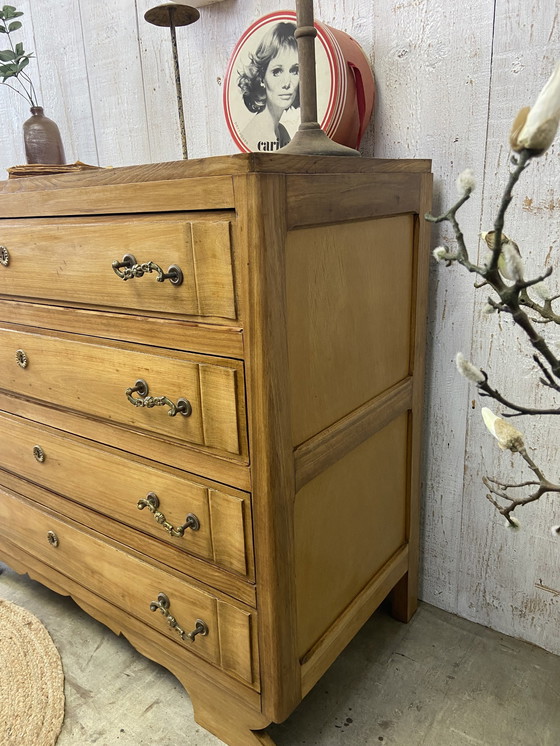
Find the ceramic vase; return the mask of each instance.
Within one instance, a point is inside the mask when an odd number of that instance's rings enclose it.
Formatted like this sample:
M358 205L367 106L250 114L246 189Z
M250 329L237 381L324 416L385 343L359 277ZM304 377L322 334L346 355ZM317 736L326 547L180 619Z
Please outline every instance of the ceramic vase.
M42 106L34 106L30 109L32 116L23 123L24 139L27 163L32 164L66 164L63 145L58 127L55 122L44 115Z

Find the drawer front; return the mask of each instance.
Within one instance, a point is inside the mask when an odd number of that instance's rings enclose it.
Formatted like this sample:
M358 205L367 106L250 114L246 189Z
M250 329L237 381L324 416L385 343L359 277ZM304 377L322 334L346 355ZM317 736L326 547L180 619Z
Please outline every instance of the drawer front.
M202 587L182 580L105 542L99 534L88 533L52 514L10 493L0 490L0 534L42 561L141 621L181 644L185 651L204 658L245 683L258 689L254 648L256 641L256 617L250 610L214 595ZM187 635L196 631L197 627L204 630L189 640Z
M203 558L219 566L253 579L253 561L250 499L245 493L228 494L224 489L208 487L147 464L137 459L132 460L113 450L97 448L87 441L5 414L0 414L0 467L128 525L165 541L178 549Z
M136 312L168 312L176 314L236 319L236 309L230 223L226 220L174 218L162 217L115 219L66 219L35 221L11 221L2 225L0 242L8 253L7 266L0 268L0 294L84 305L132 309ZM161 268L164 275L171 266L178 266L182 273L182 284L176 285L167 280L157 281L158 271L152 265L152 271L126 280L121 279L112 268L113 261L121 262L125 255L132 255L138 265L151 263Z
M246 432L241 362L176 353L165 353L148 347L142 348L114 344L100 340L87 342L82 338L35 333L3 328L0 332L0 368L2 372L1 388L15 393L156 435L165 436L241 457L246 453ZM189 402L191 410L187 417L178 411L173 417L168 415L182 398ZM128 392L141 379L147 383L149 393ZM137 406L143 402L151 403L145 396L167 399L161 406Z

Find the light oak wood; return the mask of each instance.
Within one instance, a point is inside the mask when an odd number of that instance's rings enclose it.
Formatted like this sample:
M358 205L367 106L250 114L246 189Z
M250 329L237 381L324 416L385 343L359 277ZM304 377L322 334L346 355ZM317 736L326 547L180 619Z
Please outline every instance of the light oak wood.
M413 216L389 218L289 231L286 248L288 351L291 390L292 442L296 447L409 375L413 270Z
M334 179L329 176L323 175L316 177L290 175L287 180L288 210L288 228L292 228L376 217L414 213L417 206L417 196L420 183L420 175L384 173L373 175L342 175Z
M96 336L151 345L165 348L171 338L174 349L235 358L243 358L243 342L242 329L236 326L226 326L213 323L208 325L194 321L179 321L175 318L156 318L134 314L111 313L106 311L72 308L10 300L0 299L0 321L23 324L43 329L54 329L74 333L82 333L84 329L95 328Z
M41 561L60 570L108 601L172 639L177 637L177 629L169 626L163 614L159 610L151 611L150 604L158 601L158 594L164 593L170 600L169 612L186 633L195 629L197 619L201 619L208 625L208 635L199 635L191 642L184 639L185 653L200 656L217 665L221 665L222 655L227 664L226 671L246 680L258 690L258 684L251 669L251 650L248 644L251 614L233 607L224 613L224 625L233 617L237 626L248 630L238 639L224 628L223 640L217 599L210 594L172 577L147 563L143 562L62 520L55 515L40 511L27 502L3 491L0 503L0 534L7 536L22 548L26 548ZM58 543L54 547L48 540L49 532L54 532ZM236 651L227 651L227 644L236 646Z
M113 168L105 168L92 172L83 172L61 176L56 175L4 181L0 181L0 193L9 194L23 192L57 190L61 188L78 189L84 187L100 186L109 187L114 185L176 180L180 179L229 175L243 175L249 173L276 173L283 174L287 172L306 174L389 173L428 173L431 168L431 161L426 159L363 158L359 159L339 157L335 159L327 157L287 156L281 154L248 153L224 156L218 156L180 161Z
M48 509L66 517L83 526L95 525L96 531L106 537L106 540L120 548L125 547L128 553L142 560L148 557L151 564L181 580L187 575L192 584L202 583L206 587L211 587L213 594L220 598L222 593L256 609L256 586L235 572L229 572L193 554L188 554L168 543L164 543L152 536L127 526L101 514L93 514L91 510L62 496L22 479L16 475L0 470L1 483L6 489L23 496Z
M5 373L2 386L20 395L36 398L38 394L44 401L105 419L111 422L227 452L241 457L245 454L243 388L235 384L235 377L241 376L241 365L225 360L213 360L215 368L206 363L207 358L188 358L183 354L156 350L152 355L145 349L67 335L28 332L22 327L5 327L0 330L0 364ZM179 413L173 417L168 417L169 405L150 408L134 406L124 393L139 379L145 380L149 387L149 395L154 397L165 396L175 404L183 397L192 405L192 413L187 417ZM29 361L24 369L15 362L17 350L23 350Z
M110 211L116 213L157 212L168 210L200 210L225 209L234 207L231 177L218 177L200 178L189 180L183 179L132 184L124 183L114 183L110 187L100 186L92 186L86 189L76 188L48 190L37 192L30 191L24 195L6 192L0 194L0 214L6 217L32 217L42 214L58 216L107 213L109 197Z
M265 728L268 724L260 713L260 694L201 658L182 654L182 643L165 636L153 628L142 623L128 613L108 602L54 568L50 567L8 540L2 543L3 555L16 571L24 573L62 595L70 595L85 611L108 627L116 634L122 634L145 656L167 667L181 682L189 693L201 690L201 698L208 689L215 688L239 708L239 719L249 729ZM251 722L246 724L243 715Z
M255 549L259 588L258 611L263 620L259 628L259 648L267 654L261 671L263 713L272 720L280 722L287 717L301 699L299 666L297 656L295 597L295 570L293 548L293 500L295 476L291 448L289 391L287 378L288 344L286 329L286 305L284 244L286 232L285 183L283 178L253 175L234 182L236 198L242 208L238 220L240 252L251 268L244 305L247 309L246 348L246 372L248 391L248 417L249 439L253 446L252 476L254 493Z
M378 607L392 589L397 585L407 572L408 562L408 547L403 547L389 560L344 610L332 625L309 651L301 658L302 691L305 696L335 660L353 636Z
M3 244L9 252L9 264L0 275L0 292L6 295L76 304L188 315L233 319L236 315L229 221L201 220L192 214L172 221L165 215L141 220L134 216L125 221L103 218L83 221L59 219L30 223L24 220L5 222L1 230ZM120 279L112 269L112 263L129 254L133 255L138 264L154 262L166 273L171 266L179 266L183 273L183 283L176 287L168 280L156 282L156 272L128 280ZM211 248L208 252L201 250L200 245Z
M133 430L111 423L107 423L59 408L4 393L0 390L0 409L25 418L109 445L134 454L139 454L151 460L172 466L177 466L189 472L202 475L210 474L211 478L246 491L250 491L252 482L248 465L214 453L199 451L193 447L185 448L185 443L177 440L153 438L151 434Z
M412 406L412 378L409 377L352 412L348 415L303 443L294 450L296 474L296 491L328 467Z
M6 282L17 261L0 273L0 365L0 435L11 441L0 457L0 554L60 592L72 594L87 611L179 676L193 699L196 720L231 746L272 744L263 729L286 718L391 589L397 614L405 619L413 611L417 565L419 442L426 286L427 235L417 217L429 207L429 163L249 155L26 180L27 184L0 184L0 205L15 211L3 224L24 244L28 224L36 234L18 258L28 264L15 287ZM123 245L131 254L154 246L164 265L178 255L190 274L182 296L131 280L110 288L100 277L107 256ZM189 397L194 411L188 419L169 418L164 408L133 406L123 393L139 377L148 381L151 396ZM211 634L186 644L150 604L162 591L170 597L170 612L184 628L206 615ZM176 527L192 512L200 516L201 531L173 538L137 502L151 492L158 494L161 512ZM26 277L43 250L56 256L41 284ZM79 295L73 290L82 266L91 266L92 283ZM21 369L14 358L16 349L26 350L29 365ZM56 549L45 541L47 529L61 534ZM41 464L33 459L33 445L41 445L47 457ZM95 256L94 240L106 248Z
M295 510L295 534L298 652L300 658L313 646L360 591L406 541L408 416L403 414L305 485L296 495Z
M120 451L100 447L67 434L6 415L0 415L0 468L11 471L121 522L171 544L182 551L192 553L243 575L253 575L251 509L248 495L230 495L177 475L168 473L148 462L137 460L133 462ZM188 514L194 513L200 522L200 530L187 529L183 536L173 536L158 523L147 507L140 511L136 505L151 492L159 499L159 510L175 528L184 525ZM43 461L38 461L33 453L36 446L41 448Z

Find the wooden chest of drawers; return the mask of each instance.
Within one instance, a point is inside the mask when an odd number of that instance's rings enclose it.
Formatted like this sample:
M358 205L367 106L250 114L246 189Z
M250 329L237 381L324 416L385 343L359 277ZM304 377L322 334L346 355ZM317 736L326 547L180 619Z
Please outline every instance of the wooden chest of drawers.
M83 608L175 674L192 697L196 720L231 746L272 743L264 728L287 717L389 592L396 617L408 620L415 610L417 586L419 462L428 247L423 215L430 207L431 179L428 162L251 155L2 182L0 191L0 557L8 563L78 602Z

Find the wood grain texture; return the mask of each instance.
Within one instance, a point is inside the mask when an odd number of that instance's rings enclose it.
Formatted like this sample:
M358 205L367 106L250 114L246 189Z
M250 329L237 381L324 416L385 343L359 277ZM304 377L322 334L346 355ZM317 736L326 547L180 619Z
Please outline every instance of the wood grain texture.
M408 378L357 409L303 443L294 450L294 456L296 472L296 491L365 440L387 425L392 420L412 407L412 379Z
M146 462L132 461L120 452L93 446L86 441L3 414L0 418L0 440L3 444L0 456L0 468L10 471L124 523L184 551L194 554L245 575L252 564L252 539L249 504L244 508L249 496L230 495L212 490L194 481L167 473ZM184 525L187 514L194 513L200 521L200 530L186 530L182 537L173 537L158 524L147 507L140 511L136 504L149 493L155 493L159 501L159 510L174 527ZM44 453L44 461L38 462L32 450L38 445ZM103 489L99 488L100 483L107 486Z
M295 532L297 607L298 653L301 658L318 640L396 551L405 544L408 488L407 444L408 436L408 417L406 412L356 448L302 488L296 495L295 512Z
M206 697L210 688L210 702L217 704L214 718L218 719L223 713L218 706L218 702L228 701L231 705L226 718L241 721L246 728L263 728L268 724L260 713L260 698L259 694L201 658L196 659L196 665L192 665L178 654L181 649L180 644L139 621L134 617L91 592L58 570L49 566L11 542L7 541L2 546L3 555L17 572L27 573L34 579L61 594L70 596L89 614L107 626L116 634L122 634L144 655L153 660L163 661L193 697L199 692L201 698Z
M233 198L230 179L226 177L212 177L188 182L178 180L170 184L165 182L146 183L137 185L115 184L111 189L109 203L107 188L95 186L82 190L73 188L32 192L23 197L15 193L0 193L0 213L5 217L25 217L91 214L105 214L108 210L123 213L150 212L161 212L167 210L195 210L224 209L233 207Z
M167 350L151 356L143 348L119 347L113 343L95 338L74 337L30 332L23 327L0 328L0 360L5 372L3 388L25 397L42 401L136 429L177 439L242 456L247 453L244 423L245 419L242 388L236 385L235 378L241 375L242 365L225 359L214 368L218 360L204 357L188 361L178 352L170 356ZM135 385L135 380L145 380L149 386L148 395L155 397L163 396L176 405L182 397L190 402L193 411L188 417L178 413L173 417L168 417L169 405L154 407L133 406L125 391ZM17 350L23 350L28 362L24 368L15 363ZM208 416L214 418L208 426ZM134 400L139 394L131 394ZM208 406L208 415L203 410Z
M78 309L26 302L8 301L0 298L0 320L43 329L57 329L64 332L77 333L94 326L97 334L106 338L166 348L170 337L173 341L173 347L180 350L235 358L239 359L243 357L243 343L242 330L236 326L208 325L203 323L179 321L174 318L153 318L145 316Z
M410 368L410 350L413 256L413 217L408 216L347 223L289 231L286 248L286 262L288 317L288 347L292 416L292 443L297 446L408 376ZM392 281L398 273L399 283Z
M286 305L284 244L286 235L285 178L269 175L249 175L235 179L235 191L240 209L238 220L238 248L249 271L244 302L248 314L246 338L246 373L249 438L252 445L252 470L255 555L259 581L258 610L261 621L259 629L259 649L266 652L266 666L261 666L263 713L278 723L288 716L300 700L300 678L296 647L295 592L295 572L293 548L293 498L295 481L292 448L288 382L286 378L288 351L286 328Z
M204 620L210 630L206 636L198 635L192 643L188 639L183 642L185 653L199 656L217 665L221 663L222 650L227 661L250 659L250 650L243 639L241 646L233 636L223 641L219 633L218 600L208 592L175 578L155 567L109 545L93 533L88 533L48 512L39 510L30 503L2 492L0 511L3 527L0 532L22 548L26 549L44 563L60 570L101 597L172 639L177 639L177 630L170 626L158 609L154 612L149 605L163 592L169 597L169 611L185 631L189 632L195 628L197 618ZM48 531L54 532L58 542L55 546L47 540ZM226 651L227 645L235 645L236 651ZM115 566L119 568L118 575L114 571ZM24 521L19 529L19 520ZM136 581L142 577L141 585Z
M318 179L307 176L289 176L287 180L288 198L289 228L311 225L386 216L414 212L417 205L417 197L420 177L416 174L400 173L383 173L375 175L349 176L341 174L335 179L328 175L321 175Z

